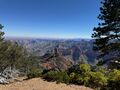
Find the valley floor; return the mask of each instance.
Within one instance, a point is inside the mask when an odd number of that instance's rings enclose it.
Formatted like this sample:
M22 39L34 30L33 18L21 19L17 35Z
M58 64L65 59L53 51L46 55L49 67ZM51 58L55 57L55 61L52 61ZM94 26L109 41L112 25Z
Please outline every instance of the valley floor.
M33 79L22 81L16 82L6 85L0 85L0 90L93 90L91 89L83 86L71 85L61 84L57 84L54 82L49 82L42 80L44 79L37 78L33 78Z

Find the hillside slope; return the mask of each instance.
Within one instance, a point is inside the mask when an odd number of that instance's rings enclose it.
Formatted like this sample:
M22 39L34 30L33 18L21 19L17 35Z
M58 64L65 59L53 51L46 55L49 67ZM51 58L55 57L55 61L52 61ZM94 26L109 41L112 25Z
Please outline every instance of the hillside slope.
M0 85L0 90L93 90L88 88L87 87L74 85L59 84L57 84L54 82L48 82L43 80L39 78L36 78L32 79L20 82L16 82L8 85Z

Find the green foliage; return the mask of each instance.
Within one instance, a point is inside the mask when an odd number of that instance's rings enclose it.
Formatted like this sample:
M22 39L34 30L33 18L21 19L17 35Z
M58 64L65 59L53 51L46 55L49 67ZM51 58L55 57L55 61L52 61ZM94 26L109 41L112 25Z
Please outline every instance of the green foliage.
M47 73L43 75L43 78L49 81L57 81L57 83L61 83L59 82L64 83L69 83L70 78L69 77L67 73L63 71L59 72L61 71L51 71L47 72Z
M79 65L81 72L86 72L84 73L89 72L90 72L91 68L89 64L81 64Z
M68 70L68 71L70 78L70 83L78 84L81 85L88 85L88 80L89 82L90 76L91 66L88 64L81 64L79 65L73 66L73 67Z
M102 88L107 85L108 79L107 75L106 77L106 71L107 73L106 69L99 67L95 68L95 70L92 70L90 65L88 64L81 64L80 63L79 68L74 68L77 69L79 70L77 71L81 71L79 72L75 72L78 70L71 70L74 72L72 72L69 74L70 78L70 83L72 83L82 85L89 86L93 88Z
M91 74L90 83L93 84L92 87L97 88L102 88L107 85L107 82L108 78L101 72L91 72Z
M77 65L69 69L68 71L70 78L70 83L72 83L82 85L88 85L90 77L90 72L91 68L89 64L79 64L81 65ZM70 72L70 73L69 74L69 72Z
M30 69L29 73L27 75L28 79L34 78L37 77L41 77L42 73L42 69L35 68L31 68L33 69Z
M108 79L109 83L108 86L109 90L119 90L120 88L120 70L115 69L111 71L108 76L109 77L109 81Z
M58 83L65 83L69 84L70 83L75 84L88 86L98 90L119 90L120 86L120 70L114 69L116 70L109 71L105 69L107 68L104 68L96 66L95 70L91 69L91 67L93 67L88 64L79 64L81 65L76 65L76 68L75 66L71 69L70 67L70 70L64 71L58 71L52 70L48 71L41 76L46 80L51 81L56 81ZM77 71L78 69L78 73Z
M68 72L61 71L63 72L58 72L59 80L56 82L60 83L59 82L65 83L69 83L70 78L69 77L67 73Z
M84 75L86 74L79 76L77 80L78 84L87 86L89 84L90 76L89 74Z
M39 65L39 58L35 56L31 56L33 55L29 56L28 56L25 64L26 64L28 70L30 70L34 68L41 68Z
M100 8L100 12L101 12L99 16L98 17L102 22L97 25L99 26L94 28L94 34L93 32L92 36L95 40L93 47L93 48L95 51L99 51L99 58L103 58L104 60L105 61L100 63L106 63L108 61L115 61L117 58L119 62L120 61L120 57L119 59L120 53L119 54L120 50L120 0L103 0L102 3L102 7ZM118 64L114 65L116 69L116 67L116 66Z
M4 27L0 24L0 72L3 72L6 68L11 67L11 69L16 68L17 68L21 65L19 64L23 64L22 63L21 59L22 60L24 61L25 57L25 52L24 54L25 50L24 51L23 47L19 46L17 43L8 41L4 41L3 34L4 36L4 32L1 31L3 28Z
M58 72L56 71L51 71L47 72L47 73L43 75L43 78L49 81L56 81L57 80L57 76Z
M19 71L23 70L22 71L25 69L26 70L28 62L28 57L26 51L26 49L19 45L18 44L18 43L10 41L5 41L2 37L4 34L5 33L1 31L3 27L0 23L0 74L2 72L7 68L11 67L11 69L18 69Z
M78 79L78 83L85 85L89 85L88 84L90 77L91 68L89 64L81 64L79 65L81 73L82 74L80 74Z
M114 69L113 71L109 73L109 77L111 81L120 81L120 70Z
M9 67L13 68L17 68L19 65L21 60L24 60L25 56L24 58L25 54L24 56L24 51L23 47L20 46L16 43L5 41L1 43L0 46L0 71L2 71L6 68Z
M76 84L80 84L82 82L79 81L80 75L80 74L73 72L69 74L70 79L70 83Z
M4 32L1 31L2 30L4 26L3 27L0 23L0 38L0 42L3 41L2 35L3 37L4 33Z

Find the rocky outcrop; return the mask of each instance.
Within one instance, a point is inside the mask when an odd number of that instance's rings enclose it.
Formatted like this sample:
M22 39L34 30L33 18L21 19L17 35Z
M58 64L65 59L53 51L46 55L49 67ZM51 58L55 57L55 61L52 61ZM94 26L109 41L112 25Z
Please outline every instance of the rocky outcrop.
M7 84L11 82L12 80L13 82L15 78L18 77L19 73L20 74L18 70L12 69L10 68L6 68L3 72L0 72L0 84Z
M43 55L43 59L40 65L42 67L46 69L52 69L61 70L65 70L69 68L72 64L72 62L70 60L66 59L61 55L57 49L56 47L54 50L54 53L48 54L47 53L44 57ZM46 57L46 55L47 55L47 56Z

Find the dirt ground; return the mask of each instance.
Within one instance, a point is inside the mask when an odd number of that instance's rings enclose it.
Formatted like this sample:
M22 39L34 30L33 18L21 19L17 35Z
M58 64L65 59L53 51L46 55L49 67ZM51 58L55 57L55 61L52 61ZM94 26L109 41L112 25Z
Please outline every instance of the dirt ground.
M0 85L0 90L93 90L91 89L83 86L71 85L61 84L57 84L54 82L49 82L42 80L44 79L38 78L34 78L32 79L23 81L19 81L6 85Z

